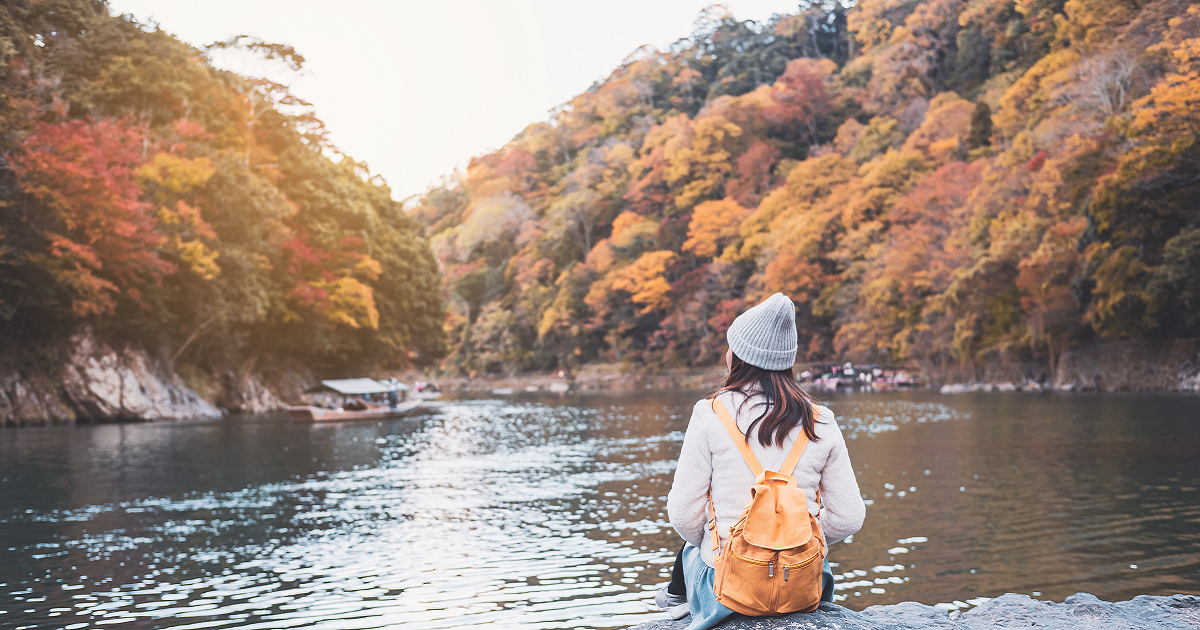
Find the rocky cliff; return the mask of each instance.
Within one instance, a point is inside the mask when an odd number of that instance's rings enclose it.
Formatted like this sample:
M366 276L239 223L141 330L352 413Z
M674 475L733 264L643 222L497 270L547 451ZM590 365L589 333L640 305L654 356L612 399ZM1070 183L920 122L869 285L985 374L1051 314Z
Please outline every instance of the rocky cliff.
M228 411L257 412L278 408L282 403L255 375L229 372L218 386L212 388L207 399L186 385L174 371L142 350L117 350L98 341L90 332L85 331L71 337L60 356L58 364L42 368L26 366L22 369L0 367L0 425L49 424L77 421L151 420L219 418Z
M1052 373L1042 364L995 360L984 366L981 382L953 383L942 387L943 394L975 391L1148 391L1154 390L1200 392L1200 339L1174 339L1172 340L1102 341L1074 347L1063 352Z
M1200 391L1200 339L1178 339L1151 342L1107 341L1071 349L1063 353L1054 375L1053 385L1054 389L1079 391L1150 390Z
M974 630L1018 628L1039 628L1049 630L1085 629L1092 630L1169 629L1194 630L1200 626L1200 597L1190 595L1156 596L1139 596L1127 602L1106 602L1086 593L1078 593L1059 603L1037 600L1024 595L1006 594L960 614L913 602L873 606L858 612L836 605L824 604L816 613L769 618L734 617L719 626L719 630L916 630L921 629ZM641 624L629 630L681 630L687 627L690 618L672 622L668 619Z

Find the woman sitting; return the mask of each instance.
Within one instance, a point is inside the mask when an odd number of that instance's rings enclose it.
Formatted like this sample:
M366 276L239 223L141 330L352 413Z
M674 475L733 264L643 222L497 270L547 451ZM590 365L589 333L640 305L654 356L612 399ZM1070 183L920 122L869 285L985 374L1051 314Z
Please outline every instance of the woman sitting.
M818 517L813 532L825 536L819 547L821 557L828 544L839 541L861 529L866 510L844 440L830 410L815 403L798 385L792 372L798 346L794 306L790 299L778 293L739 316L728 329L727 377L715 394L696 403L688 426L668 502L669 521L686 542L676 558L671 584L659 592L655 602L675 618L692 615L688 630L701 630L715 626L735 611L720 603L714 590L714 556L726 548L731 529L743 514L757 480L752 465L795 477L795 485L803 490L809 512ZM833 575L825 559L819 585L821 601L833 601ZM779 470L789 455L800 456L794 470ZM720 543L706 539L713 514ZM730 434L735 430L741 433L746 444L739 446ZM774 564L764 568L763 577L776 575ZM732 417L728 427L717 411ZM795 528L810 527L796 519ZM795 454L791 449L801 439ZM743 454L747 444L752 454Z

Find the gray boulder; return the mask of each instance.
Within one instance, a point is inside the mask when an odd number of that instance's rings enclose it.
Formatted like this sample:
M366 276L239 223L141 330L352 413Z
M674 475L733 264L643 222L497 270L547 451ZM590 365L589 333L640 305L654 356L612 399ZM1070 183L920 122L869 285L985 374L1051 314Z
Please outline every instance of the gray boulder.
M823 604L816 613L767 618L735 616L719 626L720 630L911 630L923 629L984 630L1015 628L1114 630L1150 628L1197 630L1200 626L1200 596L1184 595L1162 596L1139 596L1124 602L1107 602L1085 593L1076 593L1060 603L1032 599L1026 595L1006 594L951 618L944 609L912 602L873 606L858 612L836 605ZM673 622L668 619L640 624L629 630L684 630L691 618Z

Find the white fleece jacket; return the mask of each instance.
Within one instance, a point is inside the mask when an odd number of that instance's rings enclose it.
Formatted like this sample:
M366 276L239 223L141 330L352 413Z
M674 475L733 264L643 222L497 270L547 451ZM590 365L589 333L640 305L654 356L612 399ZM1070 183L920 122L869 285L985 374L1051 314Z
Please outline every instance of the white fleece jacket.
M708 492L711 484L718 527L722 545L748 502L755 477L707 399L702 399L694 406L668 499L668 513L672 525L683 538L700 549L702 558L713 567L713 552L708 530ZM819 439L809 443L794 472L798 486L804 489L811 513L817 514L816 491L819 485L824 508L819 518L827 544L837 542L860 530L865 517L865 507L843 437L830 410L820 405L815 431ZM741 407L746 396L728 391L719 396L743 433L766 408L753 404L764 399L756 393ZM782 448L762 446L755 433L748 436L751 447L763 468L778 471L803 428L797 426L789 435Z

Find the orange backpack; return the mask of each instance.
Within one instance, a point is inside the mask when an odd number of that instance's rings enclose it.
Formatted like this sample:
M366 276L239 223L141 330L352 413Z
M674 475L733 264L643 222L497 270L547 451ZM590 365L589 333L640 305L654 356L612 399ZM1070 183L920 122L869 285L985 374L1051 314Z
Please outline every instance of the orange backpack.
M797 487L795 478L782 471L793 472L810 440L802 430L779 472L763 469L725 405L714 397L713 408L756 477L749 502L730 532L725 548L721 550L711 487L709 491L710 529L714 553L715 574L714 589L718 602L736 612L751 616L780 615L795 612L811 612L817 609L822 592L822 569L826 550L818 519L809 513L804 490Z

